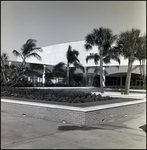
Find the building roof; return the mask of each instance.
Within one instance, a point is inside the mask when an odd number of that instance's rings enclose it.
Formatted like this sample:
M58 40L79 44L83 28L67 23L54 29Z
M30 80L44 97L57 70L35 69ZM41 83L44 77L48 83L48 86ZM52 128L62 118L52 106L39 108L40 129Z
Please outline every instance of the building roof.
M26 60L27 62L40 64L55 65L60 62L68 63L67 62L66 55L67 49L68 51L68 46L71 45L72 49L79 51L79 55L78 58L83 66L96 66L93 60L88 61L88 63L86 63L86 56L90 54L91 53L97 53L98 51L96 46L94 46L92 50L87 51L84 47L85 41L78 41L74 42L71 42L59 44L43 47L42 46L43 51L42 53L40 52L37 53L42 57L42 60L40 61L33 57ZM118 62L111 60L111 63L107 64L104 64L104 66L114 66L119 65ZM120 65L128 65L128 60L123 58L124 57L120 57L121 61L121 63ZM132 64L136 65L139 65L139 61L136 61ZM17 61L22 61L21 58L17 58ZM99 64L98 65L99 67Z

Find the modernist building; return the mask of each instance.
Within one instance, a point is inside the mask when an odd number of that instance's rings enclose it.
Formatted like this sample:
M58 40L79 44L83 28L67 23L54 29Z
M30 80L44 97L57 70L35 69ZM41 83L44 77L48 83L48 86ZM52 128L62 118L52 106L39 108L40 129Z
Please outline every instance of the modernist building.
M91 50L87 51L84 47L85 41L78 41L76 42L71 42L54 45L50 46L42 47L43 51L42 53L37 53L43 58L41 59L43 60L39 61L35 58L31 58L26 60L28 63L33 64L35 69L38 70L39 66L41 66L40 69L39 73L35 73L33 72L28 78L29 81L33 81L38 82L43 84L48 81L45 81L45 68L47 68L52 71L53 68L57 63L62 62L67 63L66 54L69 45L74 49L78 51L79 51L79 53L78 60L79 58L81 64L85 67L86 72L84 74L80 69L76 69L75 74L75 76L74 76L76 80L82 80L82 76L86 76L86 81L82 82L87 86L99 86L99 73L94 73L95 68L99 68L99 64L95 65L93 60L90 60L87 64L86 61L86 56L90 54L91 53L96 53L98 52L97 47L95 47ZM126 60L122 57L120 57L121 61L120 66L117 61L112 60L110 64L104 64L105 85L106 86L108 87L113 86L125 86L125 83L128 66L128 60ZM141 77L139 61L135 61L133 64L133 67L131 79L131 86L142 86L143 84ZM57 78L52 79L53 82L59 82L60 77L55 77ZM146 63L145 61L145 66L143 66L145 71L145 77L146 75ZM17 58L17 63L23 61L19 58ZM73 67L72 65L69 67Z

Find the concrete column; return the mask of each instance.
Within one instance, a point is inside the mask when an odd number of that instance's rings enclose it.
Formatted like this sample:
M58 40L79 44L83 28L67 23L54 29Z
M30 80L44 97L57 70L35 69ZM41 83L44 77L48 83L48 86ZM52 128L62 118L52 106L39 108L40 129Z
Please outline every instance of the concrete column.
M30 81L30 76L28 76L28 81Z
M44 86L45 83L45 73L46 65L44 65L43 73L42 78L42 82Z
M11 61L9 61L9 68L11 64Z

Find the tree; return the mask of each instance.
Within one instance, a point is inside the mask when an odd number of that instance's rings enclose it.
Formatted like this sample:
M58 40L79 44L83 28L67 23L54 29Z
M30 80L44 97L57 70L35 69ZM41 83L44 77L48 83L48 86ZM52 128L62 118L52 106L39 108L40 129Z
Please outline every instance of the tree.
M32 57L34 57L38 59L39 60L41 60L41 56L38 54L37 53L38 51L41 52L43 51L41 48L36 46L36 44L37 40L33 39L29 39L26 41L27 42L23 44L20 50L22 51L20 52L16 51L18 50L13 50L13 54L17 57L21 57L23 62L22 63L23 67L26 63L26 59Z
M26 66L24 67L21 65L17 65L11 64L9 67L9 77L8 75L9 79L9 80L6 85L10 87L11 87L17 84L19 85L19 83L21 83L25 80L27 79L26 72L28 72L30 70L30 66Z
M142 37L140 35L140 30L138 29L134 29L133 27L133 29L125 31L126 32L121 32L121 34L120 34L118 39L117 42L115 49L118 49L120 51L120 55L124 56L125 59L128 59L128 67L126 79L125 86L125 90L124 94L129 94L130 84L132 68L132 65L135 60L138 59L141 61L143 59L143 55L141 53L145 47L146 46L141 46L143 42L142 41Z
M138 45L138 49L136 54L135 52L135 58L136 56L139 61L140 63L139 69L140 67L140 72L143 82L143 87L145 87L145 67L146 53L146 35L142 35L144 36L140 36L139 40L140 38L140 41Z
M69 70L71 64L72 64L76 67L82 69L84 72L84 68L80 63L80 62L78 58L79 52L76 50L72 50L71 46L69 44L68 51L66 52L67 64L67 83L70 84L69 75L70 73L69 72L70 68Z
M66 77L66 64L64 62L60 62L58 63L54 66L54 67L52 71L53 72L53 76L56 77L57 76Z
M8 75L7 77L8 73L9 72L7 72L9 67L8 64L8 60L9 56L5 53L2 53L0 60L1 58L1 79L4 84L8 81Z
M22 51L20 52L16 51L18 50L13 50L13 54L17 57L21 57L22 59L22 63L20 67L19 68L21 67L22 68L17 70L17 71L21 70L21 76L19 76L17 80L15 81L17 81L21 80L19 79L23 77L26 70L26 59L32 57L34 57L38 59L39 60L41 60L41 56L38 54L36 53L38 52L42 52L43 50L39 47L36 46L36 44L37 40L33 39L29 39L26 41L27 42L23 44L20 50Z
M92 33L88 34L85 38L85 40L86 44L84 45L86 50L89 50L93 48L93 46L97 46L98 48L98 53L92 53L88 56L86 58L86 62L91 59L94 59L95 64L98 64L99 59L100 61L100 81L101 93L104 93L103 82L103 62L107 64L108 63L110 63L110 60L113 59L120 63L119 54L118 50L117 49L113 49L112 44L114 44L115 41L117 37L116 35L113 35L112 31L110 29L106 28L99 27L101 28L97 29L93 29Z
M79 68L83 71L85 71L84 67L82 65L77 57L78 57L79 53L77 50L72 50L70 44L66 53L67 63L67 64L63 62L60 62L54 66L53 70L53 74L56 75L58 74L59 76L59 74L64 77L65 77L65 74L66 73L67 81L68 86L70 83L70 78L77 67L78 68ZM70 67L71 64L73 64L75 68L71 70ZM67 68L66 72L65 71L65 68Z

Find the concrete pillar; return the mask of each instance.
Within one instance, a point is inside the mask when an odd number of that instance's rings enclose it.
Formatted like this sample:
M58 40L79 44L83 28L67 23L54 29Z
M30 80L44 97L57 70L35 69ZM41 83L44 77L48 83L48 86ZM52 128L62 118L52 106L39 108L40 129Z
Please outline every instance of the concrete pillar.
M30 81L30 76L28 76L28 81Z
M11 65L11 61L9 61L9 67Z
M45 64L43 69L42 82L44 86L45 83L45 72L46 66Z

